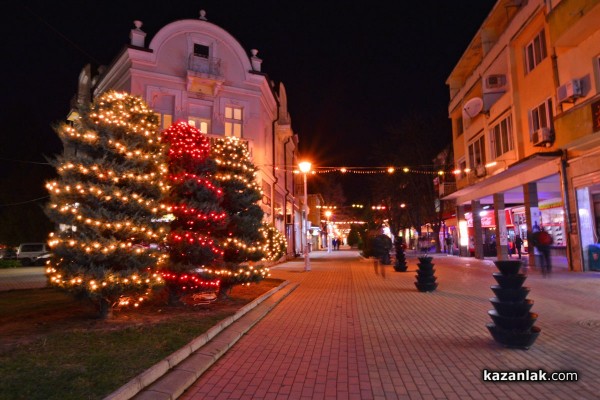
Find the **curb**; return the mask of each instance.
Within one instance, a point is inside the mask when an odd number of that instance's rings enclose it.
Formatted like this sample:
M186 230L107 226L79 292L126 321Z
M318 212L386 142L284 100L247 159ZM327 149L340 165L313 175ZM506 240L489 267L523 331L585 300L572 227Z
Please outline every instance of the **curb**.
M193 383L249 330L290 293L298 287L299 283L291 284L287 280L241 308L233 315L224 319L210 329L164 359L138 375L115 391L104 398L104 400L128 400L135 397L141 399L176 399ZM288 289L271 302L265 302L284 288ZM270 303L260 308L256 308L264 302ZM247 314L249 321L240 321ZM226 329L236 322L235 329Z

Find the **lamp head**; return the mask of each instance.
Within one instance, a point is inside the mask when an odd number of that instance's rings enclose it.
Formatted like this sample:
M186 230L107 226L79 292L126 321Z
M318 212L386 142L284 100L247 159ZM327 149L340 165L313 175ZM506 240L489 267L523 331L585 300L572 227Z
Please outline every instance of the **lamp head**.
M305 174L309 172L311 169L311 163L307 161L303 161L298 164L299 166L300 171Z

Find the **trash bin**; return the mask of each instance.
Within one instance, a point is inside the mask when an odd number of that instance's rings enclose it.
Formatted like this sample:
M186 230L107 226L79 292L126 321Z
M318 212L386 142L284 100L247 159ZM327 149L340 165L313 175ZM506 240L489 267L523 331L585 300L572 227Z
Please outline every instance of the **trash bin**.
M600 271L600 246L592 244L593 245L589 245L588 249L589 269L592 270Z

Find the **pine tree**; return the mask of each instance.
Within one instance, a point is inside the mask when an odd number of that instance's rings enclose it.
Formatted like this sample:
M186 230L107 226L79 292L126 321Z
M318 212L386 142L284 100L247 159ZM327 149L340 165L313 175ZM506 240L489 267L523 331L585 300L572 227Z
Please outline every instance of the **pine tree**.
M223 207L228 215L228 223L220 233L224 247L223 267L230 272L223 272L223 284L224 288L230 287L236 283L242 283L262 279L268 271L261 268L257 269L246 264L250 261L259 261L265 256L262 247L263 240L261 232L263 212L258 203L262 196L262 192L256 180L256 168L250 159L247 144L235 137L225 137L214 140L211 149L211 156L215 161L217 166L216 179L223 191Z
M140 98L117 92L108 92L99 97L89 107L80 109L80 117L71 125L64 123L55 129L64 145L64 153L53 162L60 178L45 185L51 194L47 214L59 229L49 239L53 254L48 271L51 284L90 297L99 307L101 317L108 317L112 306L147 294L151 286L161 283L161 278L154 270L161 256L149 244L162 242L165 231L155 222L161 215L160 199L165 188L162 177L166 172L154 114Z
M185 123L181 122L173 125L162 133L162 140L168 147L167 161L169 170L168 179L170 190L166 202L175 218L172 222L167 241L169 252L169 263L163 271L163 276L167 282L171 303L176 302L183 294L202 290L207 286L213 287L217 282L204 281L200 275L203 270L210 267L222 257L224 253L214 235L215 230L224 227L227 215L221 207L222 191L214 183L215 162L208 158L210 145L208 137L195 128Z

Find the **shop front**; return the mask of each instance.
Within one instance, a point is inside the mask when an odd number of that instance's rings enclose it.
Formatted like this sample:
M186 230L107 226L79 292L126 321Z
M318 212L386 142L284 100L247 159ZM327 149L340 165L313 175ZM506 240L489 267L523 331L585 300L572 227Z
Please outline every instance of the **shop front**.
M593 271L600 271L600 246L599 242L600 234L600 183L576 189L576 193L579 225L581 254L584 270Z
M489 207L480 212L482 231L483 255L486 257L493 257L497 256L497 249L496 245L497 241L496 226L496 222L493 209ZM475 255L475 231L473 225L473 216L471 212L466 212L465 215L468 239L468 249L470 257ZM505 215L507 231L508 231L509 241L514 242L514 227L511 209L505 209Z

